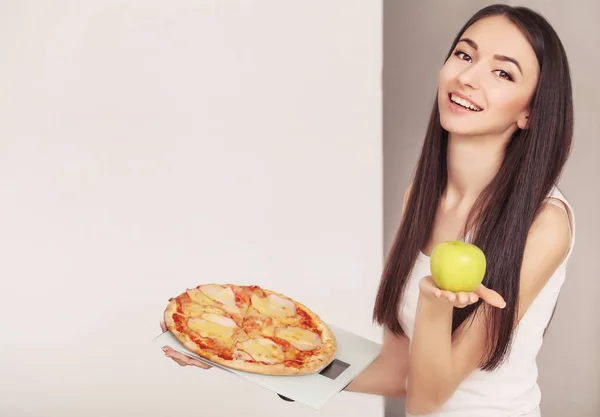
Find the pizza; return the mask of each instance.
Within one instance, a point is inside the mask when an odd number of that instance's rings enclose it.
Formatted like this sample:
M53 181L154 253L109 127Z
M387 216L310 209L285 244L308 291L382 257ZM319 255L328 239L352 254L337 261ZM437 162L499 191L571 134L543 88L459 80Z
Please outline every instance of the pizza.
M333 361L337 348L335 336L328 326L306 306L282 294L253 285L216 284L210 283L187 290L178 296L170 299L164 313L166 327L188 350L219 365L238 370L269 375L301 375L319 372Z

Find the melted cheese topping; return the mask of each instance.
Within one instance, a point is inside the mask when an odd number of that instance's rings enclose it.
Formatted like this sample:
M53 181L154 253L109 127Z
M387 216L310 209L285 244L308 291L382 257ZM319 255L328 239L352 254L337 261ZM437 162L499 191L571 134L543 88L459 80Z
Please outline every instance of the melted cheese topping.
M209 285L204 285L199 288L202 292L214 300L218 301L226 305L231 306L235 306L235 295L233 291L230 287L223 287L219 285L213 284L207 284Z
M277 320L277 324L282 325L299 325L300 323L300 319L297 315L292 317L288 317L278 318Z
M193 289L188 289L187 292L188 295L193 302L201 305L202 306L212 306L216 307L217 303L205 294L199 290L195 288Z
M231 288L232 287L223 287L219 285L215 284L209 284L207 285L200 286L200 291L213 300L215 300L223 304L226 311L240 314L241 310L237 307L235 294Z
M282 351L281 347L269 339L261 338L256 339L251 339L238 344L238 350L246 353L251 356L253 360L270 364L274 364L283 362L285 358L284 352Z
M269 296L264 298L252 293L251 298L252 306L260 313L268 316L277 317L290 317L295 316L296 312L295 304L292 301L285 299L273 294L269 294Z
M275 332L275 336L288 342L298 349L304 351L312 350L321 345L322 341L318 334L302 328L296 327L287 327L285 328L278 328Z
M204 314L202 318L225 327L236 328L237 328L237 324L231 318L216 314L212 313L206 313L208 314Z
M186 302L182 304L182 309L184 314L190 317L198 318L202 316L202 315L206 313L206 308L198 304L191 302Z
M228 318L211 314L207 314L204 318L190 318L187 323L189 328L201 336L213 339L228 345L233 343L233 337L237 328L234 322Z
M235 350L232 355L234 360L251 361L252 361L252 357L248 354L246 352L238 350Z

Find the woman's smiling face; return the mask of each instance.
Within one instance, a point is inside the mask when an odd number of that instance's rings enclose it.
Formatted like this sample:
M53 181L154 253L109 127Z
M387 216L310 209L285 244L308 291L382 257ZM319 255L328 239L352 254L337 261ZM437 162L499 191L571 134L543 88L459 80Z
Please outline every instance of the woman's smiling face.
M534 50L523 33L511 22L503 16L492 16L477 21L464 32L452 53L441 70L439 77L438 102L441 126L452 134L469 136L478 135L500 135L508 138L518 128L526 128L530 101L537 85L539 74L539 66Z

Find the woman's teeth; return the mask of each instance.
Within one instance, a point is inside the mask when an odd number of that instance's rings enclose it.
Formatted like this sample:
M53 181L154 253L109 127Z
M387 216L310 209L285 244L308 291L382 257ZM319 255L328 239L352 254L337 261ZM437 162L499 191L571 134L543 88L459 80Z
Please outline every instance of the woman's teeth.
M450 100L456 104L468 109L474 111L478 112L483 110L475 106L466 100L454 95L451 95Z

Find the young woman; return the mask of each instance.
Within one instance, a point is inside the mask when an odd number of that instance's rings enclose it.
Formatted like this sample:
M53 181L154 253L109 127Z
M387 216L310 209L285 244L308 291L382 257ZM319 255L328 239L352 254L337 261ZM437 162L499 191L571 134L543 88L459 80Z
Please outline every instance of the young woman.
M566 263L573 247L574 227L572 209L555 186L569 153L573 130L572 92L568 63L562 44L551 26L539 15L525 8L496 5L479 10L460 31L440 73L437 97L413 183L406 195L402 221L382 278L374 310L374 320L386 328L382 355L346 389L390 396L406 396L407 414L446 417L539 416L540 391L537 384L536 358L546 328L552 316L565 275ZM483 285L473 293L451 293L439 290L431 280L428 255L439 242L456 239L466 240L480 247L487 256L487 270Z
M394 397L406 397L407 414L450 417L540 416L540 391L537 384L536 357L555 307L565 275L565 268L575 240L572 209L555 186L570 151L573 128L572 92L568 63L562 44L551 26L539 15L525 8L496 5L479 10L463 27L455 39L440 74L438 92L412 186L406 191L401 224L384 271L374 309L374 320L385 328L383 348L378 358L348 386L345 390ZM451 293L437 289L430 276L428 255L439 242L462 239L477 245L486 253L487 269L484 284L473 293ZM207 366L166 348L165 353L181 365Z

